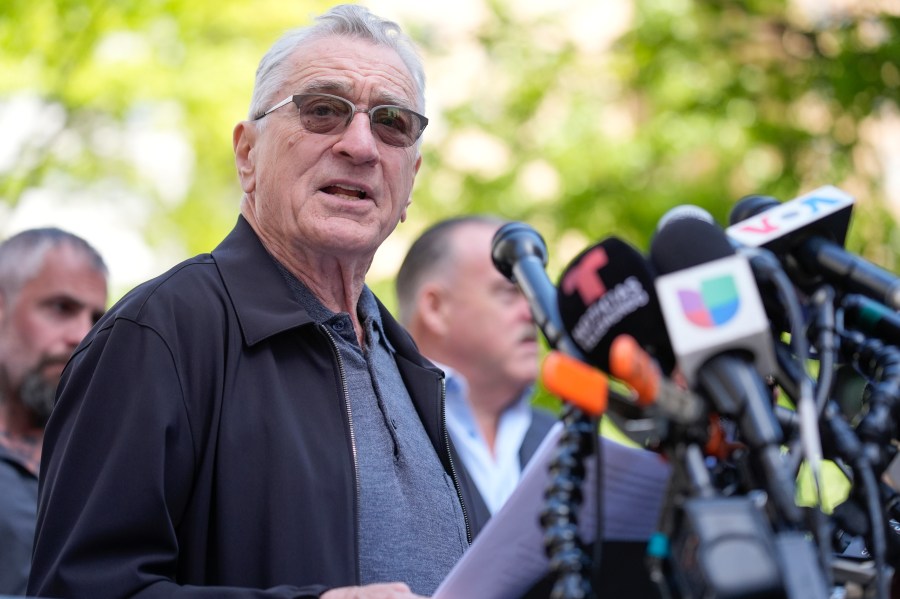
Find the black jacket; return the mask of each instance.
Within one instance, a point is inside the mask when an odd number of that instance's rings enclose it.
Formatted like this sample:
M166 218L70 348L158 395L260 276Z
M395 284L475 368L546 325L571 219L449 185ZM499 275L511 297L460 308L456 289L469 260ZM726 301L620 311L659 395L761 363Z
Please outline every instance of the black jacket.
M59 400L46 430L35 549L29 592L48 597L315 597L327 588L359 584L356 475L345 387L333 340L302 311L272 260L242 217L232 232L212 253L192 258L130 292L94 327L69 364L60 385ZM407 334L379 303L385 333L396 351L398 367L426 430L446 470L458 481L443 415L443 373L421 357ZM456 488L471 489L462 471Z

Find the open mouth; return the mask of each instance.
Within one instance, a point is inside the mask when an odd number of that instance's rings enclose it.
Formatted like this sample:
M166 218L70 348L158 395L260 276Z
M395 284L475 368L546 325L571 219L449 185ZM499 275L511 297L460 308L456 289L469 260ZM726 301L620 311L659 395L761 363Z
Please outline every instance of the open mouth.
M328 186L321 189L322 192L332 195L344 196L350 199L357 199L362 200L367 198L367 191L355 187L333 186Z

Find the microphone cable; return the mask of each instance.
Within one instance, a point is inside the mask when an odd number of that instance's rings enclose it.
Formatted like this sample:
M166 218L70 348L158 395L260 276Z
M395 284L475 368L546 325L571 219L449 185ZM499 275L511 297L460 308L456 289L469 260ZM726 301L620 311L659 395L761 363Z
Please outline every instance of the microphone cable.
M900 398L900 349L883 343L879 340L865 337L862 333L846 331L841 334L842 348L854 367L870 379L868 411L856 427L856 432L864 444L862 459L857 461L871 527L871 553L875 562L876 574L876 588L878 599L887 599L889 594L886 563L887 547L886 523L880 502L881 496L875 469L876 464L880 472L887 461L885 446L890 446L893 423L892 412Z
M787 313L787 320L790 326L790 345L794 356L804 375L799 378L797 391L798 395L795 400L800 427L800 452L807 460L813 479L817 507L821 509L822 486L821 475L822 449L818 426L818 421L825 404L818 404L815 392L807 367L809 348L802 309L792 283L774 255L767 250L756 248L745 248L740 251L749 258L755 275L761 275L775 286L780 304ZM793 468L795 476L800 465L798 460ZM798 455L793 450L790 455ZM830 389L830 382L825 391Z

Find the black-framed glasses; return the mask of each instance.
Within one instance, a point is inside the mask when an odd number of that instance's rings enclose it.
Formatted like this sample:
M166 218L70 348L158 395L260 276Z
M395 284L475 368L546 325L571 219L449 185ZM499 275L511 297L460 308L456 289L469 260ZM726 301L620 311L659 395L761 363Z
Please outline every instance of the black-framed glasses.
M382 105L363 110L359 109L349 100L335 95L320 93L293 94L279 102L254 119L258 120L290 102L294 103L297 107L302 127L309 132L319 134L337 134L346 130L356 113L362 112L368 115L372 132L381 141L394 147L408 147L414 144L424 130L429 121L426 117L406 108L393 105Z

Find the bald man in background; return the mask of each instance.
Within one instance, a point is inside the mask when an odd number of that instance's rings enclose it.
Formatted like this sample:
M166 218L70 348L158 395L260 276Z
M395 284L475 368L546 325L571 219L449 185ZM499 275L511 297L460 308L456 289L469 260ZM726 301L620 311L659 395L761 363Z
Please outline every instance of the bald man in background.
M539 370L538 334L527 300L517 287L496 270L491 259L492 236L507 221L491 216L463 216L442 221L427 229L412 245L400 268L396 281L400 321L410 332L422 353L446 372L446 424L454 444L485 505L477 506L483 516L497 512L515 488L526 463L556 420L554 414L532 407L533 389Z

